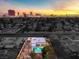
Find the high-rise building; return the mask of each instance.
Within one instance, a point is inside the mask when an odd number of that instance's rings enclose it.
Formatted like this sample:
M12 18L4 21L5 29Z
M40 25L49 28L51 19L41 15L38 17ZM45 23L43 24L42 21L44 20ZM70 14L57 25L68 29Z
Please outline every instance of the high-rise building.
M17 15L20 16L20 13L18 11Z
M8 10L8 15L11 16L15 16L15 10Z
M30 13L31 17L33 14L31 11Z
M24 12L23 11L23 16L26 17L26 13Z

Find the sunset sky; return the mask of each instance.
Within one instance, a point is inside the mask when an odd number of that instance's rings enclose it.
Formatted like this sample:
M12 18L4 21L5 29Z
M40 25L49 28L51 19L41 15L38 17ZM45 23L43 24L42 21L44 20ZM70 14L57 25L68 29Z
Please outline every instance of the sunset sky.
M0 0L0 14L8 13L7 12L7 10L12 9L17 11L15 12L19 11L21 13L22 12L26 12L27 13L31 11L36 12L42 13L45 14L54 14L52 13L57 14L58 14L59 11L59 14L63 14L67 13L74 14L78 14L79 12L79 0Z

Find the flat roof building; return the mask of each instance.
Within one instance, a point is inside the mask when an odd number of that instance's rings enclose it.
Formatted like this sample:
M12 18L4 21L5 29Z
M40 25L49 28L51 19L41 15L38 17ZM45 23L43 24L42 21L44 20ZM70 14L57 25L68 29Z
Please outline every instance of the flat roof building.
M15 16L15 10L8 10L8 16Z

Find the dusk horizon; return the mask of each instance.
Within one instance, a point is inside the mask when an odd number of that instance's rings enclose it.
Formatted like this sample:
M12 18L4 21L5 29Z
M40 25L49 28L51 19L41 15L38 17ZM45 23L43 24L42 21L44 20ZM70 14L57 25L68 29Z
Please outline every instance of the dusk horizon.
M45 15L49 14L47 15L53 14L57 14L59 12L60 15L65 14L63 15L70 14L79 14L79 3L78 5L79 0L59 0L61 1L57 0L0 0L0 15L3 14L7 13L8 9L9 11L10 9L15 10L16 14L18 12L22 13L25 12L26 13L31 12L38 13L39 12L41 14L47 14Z

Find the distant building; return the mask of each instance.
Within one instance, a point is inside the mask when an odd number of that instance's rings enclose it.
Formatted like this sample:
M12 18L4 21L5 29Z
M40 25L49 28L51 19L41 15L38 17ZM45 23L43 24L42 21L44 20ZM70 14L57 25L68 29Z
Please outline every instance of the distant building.
M26 17L27 16L25 12L23 12L23 16Z
M18 11L17 15L20 16L20 13Z
M30 13L31 17L33 14L31 11Z
M15 10L8 10L8 15L11 16L15 16Z
M37 16L41 16L42 15L38 13L34 14Z

